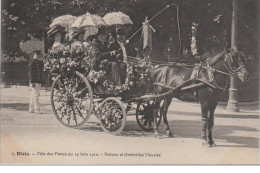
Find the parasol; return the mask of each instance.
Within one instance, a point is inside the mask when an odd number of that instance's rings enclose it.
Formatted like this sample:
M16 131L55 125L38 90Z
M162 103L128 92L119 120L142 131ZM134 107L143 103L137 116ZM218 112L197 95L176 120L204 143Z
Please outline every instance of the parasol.
M125 14L121 12L112 12L107 14L103 17L103 18L107 25L123 25L130 24L132 25L133 23L128 15Z
M77 17L70 15L64 15L60 16L54 19L50 25L50 28L54 27L55 25L59 25L66 28L64 29L67 31L68 31L72 24L73 24Z
M86 15L79 16L71 26L71 29L75 28L83 30L87 30L88 27L98 27L105 26L106 24L102 18L96 15L95 15L88 13L84 14Z

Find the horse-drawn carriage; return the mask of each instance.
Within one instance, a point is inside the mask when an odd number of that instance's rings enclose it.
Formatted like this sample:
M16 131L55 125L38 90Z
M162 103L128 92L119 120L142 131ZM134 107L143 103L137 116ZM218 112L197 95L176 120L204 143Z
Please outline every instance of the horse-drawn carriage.
M202 58L199 64L188 64L171 62L163 63L156 65L152 65L151 59L127 58L126 78L124 84L120 86L114 85L109 79L109 72L105 70L107 61L100 61L97 68L93 66L93 61L96 57L85 58L84 52L71 52L64 50L63 51L51 52L47 58L45 66L52 70L56 74L51 88L51 103L54 114L59 121L66 126L75 128L80 127L87 122L92 113L99 119L102 129L108 133L117 134L121 132L124 128L128 112L135 110L136 118L138 125L143 129L149 131L154 130L156 136L158 127L161 122L163 117L168 135L172 136L167 120L167 111L173 97L179 98L184 92L196 92L199 99L202 105L202 136L210 146L214 145L212 137L212 130L214 123L214 112L218 102L218 98L220 91L227 87L226 83L230 76L237 76L243 81L247 79L248 75L242 59L244 55L241 52L224 50L213 57Z
M138 118L138 124L143 128L149 130L153 127L151 127L152 120L148 119L147 120L149 108L144 108L144 103L140 103L147 98L143 95L149 90L145 90L144 85L140 83L142 81L136 81L137 84L131 84L135 81L128 81L132 77L138 77L140 79L140 73L137 75L137 70L141 71L143 67L131 66L128 67L129 74L126 83L121 86L115 86L107 80L108 76L105 71L100 70L98 71L90 70L90 71L85 68L80 68L80 64L78 68L56 72L57 75L53 81L51 89L51 103L53 111L59 121L63 124L70 127L80 127L88 120L91 114L95 114L99 118L102 128L106 131L114 134L118 133L124 128L126 119L127 112L133 109L132 104L137 103L137 108L136 113L137 117L142 116L142 118ZM145 84L147 84L150 79L146 78ZM151 71L147 71L145 74L144 71L141 75L144 75ZM158 118L161 119L160 113L158 111ZM141 88L141 92L137 90Z
M152 86L150 74L153 67L148 59L133 58L129 57L124 57L127 68L119 73L126 73L122 84L118 86L111 78L111 65L109 61L100 59L96 53L80 49L71 50L72 46L66 46L61 49L49 51L45 58L45 69L51 71L55 77L53 77L53 83L51 89L51 103L54 114L61 123L69 127L80 127L88 120L91 114L95 114L104 130L110 133L119 133L124 128L127 114L130 110L136 109L136 115L138 124L145 130L152 130L152 124L153 120L150 115L153 108L151 96L152 92ZM54 28L58 26L64 27L67 31L71 30L80 29L104 27L114 25L116 30L126 24L132 24L131 18L120 12L108 13L103 19L88 13L77 18L67 15L54 19L50 27ZM160 124L162 117L158 109L158 123Z

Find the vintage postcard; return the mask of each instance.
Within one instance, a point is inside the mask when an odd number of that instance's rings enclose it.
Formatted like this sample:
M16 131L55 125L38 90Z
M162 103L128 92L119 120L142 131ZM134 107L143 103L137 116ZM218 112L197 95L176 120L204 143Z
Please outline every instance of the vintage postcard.
M1 5L1 39L0 138L0 164L61 165L259 165L259 9L260 5L258 0L97 0L2 0Z

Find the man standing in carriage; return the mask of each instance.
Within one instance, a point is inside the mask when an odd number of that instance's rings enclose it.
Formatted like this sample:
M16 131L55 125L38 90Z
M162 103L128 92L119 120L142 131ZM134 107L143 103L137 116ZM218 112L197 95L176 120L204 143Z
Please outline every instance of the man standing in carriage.
M125 48L123 44L122 35L118 32L117 34L113 34L111 33L108 37L107 41L108 43L108 51L111 52L110 59L110 60L112 63L112 76L114 76L114 78L117 78L118 84L118 85L122 85L124 83L126 76L126 72L127 64L125 63L126 59L126 53ZM118 71L117 69L118 67Z

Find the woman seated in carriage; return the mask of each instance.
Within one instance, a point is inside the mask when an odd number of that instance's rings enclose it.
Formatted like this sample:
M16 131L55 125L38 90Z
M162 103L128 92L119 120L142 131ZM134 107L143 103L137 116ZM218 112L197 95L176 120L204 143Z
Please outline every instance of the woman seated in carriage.
M58 25L56 25L50 29L47 33L49 38L53 39L54 41L53 46L51 48L52 51L60 51L64 49L65 45L64 40L65 40L65 36L66 32L65 33L65 28Z
M102 36L99 33L96 37L96 35L89 36L88 39L90 41L89 52L93 57L98 57L99 64L100 63L104 60L108 60L108 62L109 63L102 67L102 68L106 69L106 72L110 74L113 82L116 86L120 86L125 83L124 82L126 77L126 63L122 62L122 51L120 46L116 39L115 35L110 34L105 40L103 39L97 39ZM109 68L108 68L104 66L109 64Z
M86 46L84 44L84 35L85 31L71 31L69 34L69 42L71 43L70 46L72 51L81 52L86 52L87 50L86 51Z

